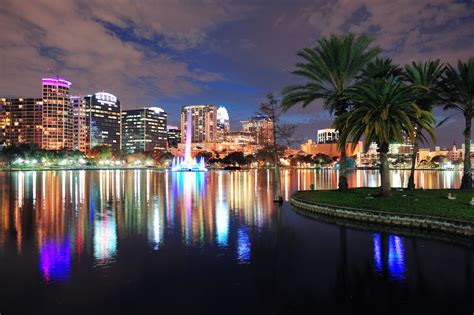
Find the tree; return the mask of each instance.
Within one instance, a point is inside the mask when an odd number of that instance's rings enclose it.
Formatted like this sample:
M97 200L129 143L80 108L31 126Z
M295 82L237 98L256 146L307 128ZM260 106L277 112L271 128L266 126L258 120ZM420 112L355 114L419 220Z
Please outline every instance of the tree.
M439 167L443 165L443 164L448 162L450 160L444 155L436 155L430 159L430 164L431 162L434 166Z
M255 153L255 157L256 161L265 163L269 163L274 161L274 155L272 151L272 148L266 147L263 148L259 150Z
M236 151L238 152L232 152L222 159L222 162L229 165L232 164L232 165L236 164L241 165L247 164L247 161L244 156L243 152L242 152Z
M166 151L164 152L160 152L156 157L156 158L161 165L171 165L172 159L173 161L174 155L170 152Z
M380 152L381 196L387 196L391 195L390 184L388 154L390 141L402 142L404 136L413 137L414 133L414 125L420 125L434 138L432 126L434 119L430 113L422 110L413 102L415 97L413 90L402 83L392 79L379 79L365 81L356 85L351 91L351 98L355 104L352 110L341 115L336 120L334 125L340 132L340 146L346 143L357 143L364 136L366 144L377 142Z
M108 160L112 159L113 156L112 151L110 146L104 145L100 145L93 147L91 150L91 156L96 159L99 160Z
M303 49L296 54L304 60L296 65L296 69L293 73L307 81L303 84L288 86L283 91L284 97L281 108L285 111L298 104L305 107L311 104L316 100L323 100L325 109L336 116L336 118L346 113L351 105L350 90L363 70L382 50L377 47L371 47L373 41L366 35L357 36L351 33L344 35L332 35L328 38L320 39L315 47ZM341 166L339 180L339 190L347 190L348 186L345 161L347 157L345 145L340 145L341 157Z
M332 164L333 161L331 157L323 153L317 153L314 158L314 162L321 165L327 165Z
M357 78L361 80L380 79L386 79L391 78L397 80L401 77L403 73L403 69L397 64L393 64L392 59L388 58L381 58L377 57L374 61L368 63L366 67L363 70L362 68L361 75Z
M445 71L443 78L442 90L443 100L447 102L444 109L454 109L463 115L465 120L464 135L464 141L465 147L463 173L461 189L472 189L472 176L470 155L471 129L472 120L474 116L474 57L472 57L466 62L458 61L457 69L448 64Z
M280 163L281 149L280 151L278 141L281 144L287 144L292 142L292 137L296 128L296 126L292 124L283 124L280 119L282 112L282 108L278 101L271 92L267 94L267 102L262 102L259 108L261 113L266 116L273 122L273 136L272 143L269 147L272 153L275 166L275 195L274 202L282 202L283 198L281 192Z
M405 71L404 78L409 85L414 89L416 98L415 101L419 108L425 111L431 112L435 104L440 101L440 92L441 82L444 71L444 67L438 59L436 60L429 60L425 62L414 62L410 65L405 65ZM411 168L408 183L408 189L415 189L415 185L414 176L417 156L419 149L419 142L423 140L421 136L423 132L423 127L417 125L415 128L415 132L413 144L413 150L411 160Z

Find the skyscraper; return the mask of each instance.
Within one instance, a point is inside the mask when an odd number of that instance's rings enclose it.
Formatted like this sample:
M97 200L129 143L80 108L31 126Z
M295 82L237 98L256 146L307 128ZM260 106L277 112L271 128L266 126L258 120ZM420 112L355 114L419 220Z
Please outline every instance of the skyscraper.
M43 102L41 98L2 98L0 101L0 142L7 146L17 146L23 144L34 144L41 148L42 144L42 108Z
M254 143L252 143L256 145L263 146L271 145L274 143L274 139L273 130L274 126L273 122L269 117L259 114L246 121L241 121L243 131L249 132L254 135Z
M88 149L87 142L87 123L86 104L86 100L82 96L78 95L79 96L71 96L71 104L73 108L73 127L74 131L73 142L73 149L78 150L85 153Z
M192 116L191 124L192 128L192 138L190 142L202 144L203 147L214 148L217 140L217 109L215 105L188 105L182 107L181 114L181 129L182 133L181 142L185 144L186 138L186 130L188 125L187 118L187 112L191 110Z
M43 99L42 118L42 148L49 150L73 149L73 109L70 103L70 90L71 82L59 77L53 78L42 78L42 95Z
M131 153L136 152L150 152L158 150L166 150L168 142L167 131L167 113L162 109L158 107L150 107L148 108L134 109L122 111L122 124L123 142L122 146L124 150Z
M109 93L103 92L99 92L92 95L85 96L87 129L87 145L89 149L101 145L111 146L112 150L117 151L121 149L121 109L120 102L117 97Z
M217 142L221 143L221 142L225 141L225 136L230 130L230 124L228 112L226 108L222 106L220 106L217 110Z

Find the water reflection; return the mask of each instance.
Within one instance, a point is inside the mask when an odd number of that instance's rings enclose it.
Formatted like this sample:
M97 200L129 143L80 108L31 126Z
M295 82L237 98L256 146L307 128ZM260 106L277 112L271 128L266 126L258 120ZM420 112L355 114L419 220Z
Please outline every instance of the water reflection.
M236 257L238 263L247 264L252 262L252 240L275 226L276 211L272 201L273 172L269 170L259 171L194 173L190 172L176 173L136 170L103 170L99 171L78 171L22 172L0 173L0 249L8 242L14 242L18 254L22 253L23 247L29 240L33 240L40 258L40 268L45 280L63 281L68 279L71 264L79 262L84 255L93 257L95 268L109 267L117 262L121 249L121 241L133 237L144 238L152 250L157 251L177 239L183 246L203 248L207 246L213 246ZM378 232L372 236L375 270L382 274L386 268L390 278L402 280L406 277L404 241L402 237L392 235L385 237ZM337 187L338 172L329 170L284 170L282 174L282 188L287 201L295 189L308 189L313 182L317 190ZM460 173L452 171L440 172L417 172L416 183L426 188L453 187L459 185ZM377 186L379 179L377 171L354 171L349 176L349 185L354 186ZM408 171L392 171L391 176L392 184L403 186L408 182Z
M23 308L25 296L39 313L54 313L50 306L54 304L59 315L74 310L85 313L143 313L156 307L157 296L164 297L159 301L164 313L203 313L212 308L237 304L234 311L242 313L250 309L269 314L268 304L275 308L273 313L303 313L317 301L318 305L326 303L334 310L334 305L346 304L348 311L361 305L372 305L377 301L391 301L393 308L401 300L430 307L434 301L445 305L454 301L466 309L472 295L472 250L459 246L412 237L403 237L384 232L368 232L298 215L286 202L279 210L272 201L273 172L269 170L233 172L183 173L158 172L151 170L105 170L99 171L0 172L0 284L4 313L33 313ZM307 189L314 182L317 189L337 187L338 173L327 170L284 170L282 174L282 189L286 200L295 189ZM417 175L417 183L424 183L425 187L454 187L459 184L460 176L457 172L425 172ZM349 174L350 186L377 185L378 175L375 171L357 172ZM176 303L184 287L195 294L187 295L190 303ZM392 173L392 182L406 183L407 172ZM114 299L121 303L107 303L107 310L97 308L99 301ZM94 301L84 301L84 296L98 299ZM387 309L376 309L383 314ZM128 303L130 309L121 308Z
M247 227L243 227L238 230L238 238L237 255L237 259L239 263L243 264L247 264L250 262L251 250L251 245Z
M373 236L374 258L375 268L378 273L383 275L387 271L390 279L398 281L402 281L406 278L405 256L404 241L402 237L391 235L387 236L379 233L374 233Z
M61 241L51 240L45 242L40 248L40 269L45 281L45 282L49 283L51 281L61 281L66 280L69 278L71 266L71 250L70 243L69 239Z

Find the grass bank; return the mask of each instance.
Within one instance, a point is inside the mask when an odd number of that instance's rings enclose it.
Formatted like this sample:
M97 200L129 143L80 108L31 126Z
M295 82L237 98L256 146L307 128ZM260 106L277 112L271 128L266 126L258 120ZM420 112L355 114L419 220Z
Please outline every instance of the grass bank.
M412 191L405 190L401 191L394 190L392 196L384 198L377 196L380 188L357 188L351 189L347 192L340 192L336 190L300 191L295 193L294 197L302 201L306 201L325 205L338 206L387 212L391 213L410 214L452 219L474 222L474 207L469 204L472 197L474 197L474 190L464 191L449 189L418 190ZM455 200L449 200L447 197L448 193L455 197Z

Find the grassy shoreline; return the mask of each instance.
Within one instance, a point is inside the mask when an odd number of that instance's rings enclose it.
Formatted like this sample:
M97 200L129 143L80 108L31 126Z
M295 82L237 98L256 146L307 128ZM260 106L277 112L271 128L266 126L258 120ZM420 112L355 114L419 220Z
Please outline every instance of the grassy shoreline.
M393 196L385 198L377 197L379 190L378 188L354 188L346 192L341 192L334 190L298 191L293 195L300 200L334 206L348 207L350 208L384 212L398 214L409 214L450 219L460 220L474 222L474 207L469 204L474 195L474 190L463 191L459 190L449 189L418 190L410 191L406 190L400 191L393 190ZM455 197L455 200L449 200L447 197L448 193Z

